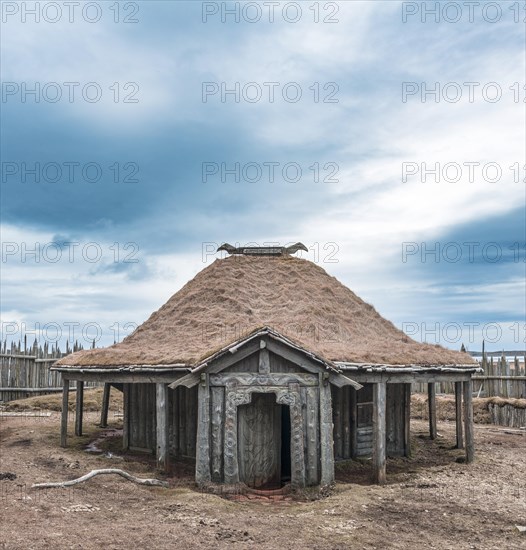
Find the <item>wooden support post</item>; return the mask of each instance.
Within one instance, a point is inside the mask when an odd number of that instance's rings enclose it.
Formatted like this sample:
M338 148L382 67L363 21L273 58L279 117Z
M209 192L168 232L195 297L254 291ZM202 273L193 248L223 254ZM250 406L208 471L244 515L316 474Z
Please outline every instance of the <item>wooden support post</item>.
M201 381L198 387L198 407L197 430L196 463L196 484L201 485L211 481L211 471L210 464L211 460L210 445L211 424L210 411L210 395L209 378L208 374L204 373L201 376ZM261 350L262 352L267 350Z
M464 417L465 440L466 458L466 462L469 463L473 462L474 458L474 437L473 414L472 398L473 386L473 382L471 379L463 383Z
M69 380L64 379L63 382L62 410L61 423L61 444L62 448L67 446L67 434L68 412L69 386L70 384Z
M373 385L373 481L378 484L385 484L386 480L386 382L380 382Z
M84 382L80 380L77 380L76 387L76 405L75 428L75 436L82 436L83 412L84 385Z
M160 471L167 471L169 459L168 442L168 385L165 383L156 383L156 448L157 466Z
M110 400L111 383L105 383L104 386L101 411L100 428L107 428L108 417L108 413Z
M324 377L327 373L319 373L319 386L320 424L320 444L321 466L320 486L324 486L329 485L334 482L334 451L333 430L331 392L328 377Z
M357 454L357 442L358 438L357 423L357 392L354 388L350 388L349 404L350 412L351 443L350 454L351 458L356 458Z
M131 402L130 395L130 388L131 384L125 382L123 385L123 450L127 451L129 447L130 421L130 406Z
M463 438L462 415L462 382L455 382L455 399L456 421L456 448L462 449L464 446Z
M404 456L409 457L411 456L410 431L411 404L411 382L403 385L405 390L404 395L404 403L405 407L404 414Z
M436 390L435 383L428 383L428 401L429 421L429 425L430 439L434 440L437 436L436 409Z

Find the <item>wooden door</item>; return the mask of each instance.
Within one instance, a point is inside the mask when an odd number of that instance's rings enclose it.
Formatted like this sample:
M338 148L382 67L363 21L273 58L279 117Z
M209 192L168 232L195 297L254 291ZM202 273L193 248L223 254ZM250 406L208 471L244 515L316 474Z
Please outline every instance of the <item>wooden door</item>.
M281 405L277 404L275 394L254 393L250 404L240 406L238 410L238 451L239 475L240 481L246 483L249 487L258 488L275 488L281 485Z

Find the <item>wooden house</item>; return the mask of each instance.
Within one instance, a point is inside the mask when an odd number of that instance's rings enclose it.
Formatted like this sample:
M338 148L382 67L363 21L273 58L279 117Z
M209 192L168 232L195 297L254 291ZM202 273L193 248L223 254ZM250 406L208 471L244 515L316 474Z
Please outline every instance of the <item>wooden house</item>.
M195 460L196 483L243 484L253 487L277 487L289 482L296 487L327 485L334 481L334 461L372 456L374 481L384 483L386 474L386 456L409 455L411 383L427 382L429 391L431 437L437 437L434 409L435 382L455 381L457 412L457 447L465 446L467 463L473 460L472 375L480 369L469 355L412 340L317 264L291 255L301 247L237 249L225 246L230 255L206 267L122 342L106 348L76 352L58 361L55 368L62 373L64 387L61 444L66 445L68 388L71 380L77 381L76 434L82 433L83 383L90 381L105 382L102 425L106 423L110 385L124 391L123 448L155 453L160 468L168 470L172 462L183 458Z

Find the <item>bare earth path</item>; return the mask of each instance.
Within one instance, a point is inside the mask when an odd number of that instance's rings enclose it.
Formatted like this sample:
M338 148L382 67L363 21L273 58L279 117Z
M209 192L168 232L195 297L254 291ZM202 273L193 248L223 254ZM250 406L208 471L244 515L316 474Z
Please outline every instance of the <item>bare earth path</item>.
M520 535L514 525L526 525L526 439L524 435L506 434L488 425L476 425L477 462L470 466L454 461L463 453L452 448L454 440L454 423L439 422L439 440L428 441L425 421L412 421L413 458L388 461L388 484L383 487L368 485L369 467L367 462L338 464L336 488L329 497L309 502L233 502L214 495L202 494L194 490L191 479L191 466L181 467L177 475L168 476L171 489L141 487L117 477L101 476L68 489L29 490L31 483L74 479L96 468L121 468L139 477L159 477L152 469L151 459L130 456L110 458L85 452L84 447L102 431L95 427L96 413L87 414L87 434L81 438L70 437L71 447L62 450L58 444L59 414L55 412L48 418L21 417L0 418L1 455L0 462L0 548L15 549L182 548L186 550L204 548L341 549L502 549L526 548L526 535ZM111 448L118 454L118 437L100 442L102 448ZM8 480L4 473L16 473L16 479ZM113 418L113 428L120 420Z

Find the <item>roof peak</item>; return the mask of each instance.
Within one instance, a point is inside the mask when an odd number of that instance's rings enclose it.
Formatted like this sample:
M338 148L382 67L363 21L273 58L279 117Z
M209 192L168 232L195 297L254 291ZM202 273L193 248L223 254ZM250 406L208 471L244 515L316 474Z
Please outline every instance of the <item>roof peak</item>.
M217 252L224 251L231 255L260 256L276 256L291 255L301 250L308 252L308 250L304 244L300 242L298 242L290 246L278 246L280 245L262 247L256 246L251 246L235 247L227 243L222 244L217 250Z

